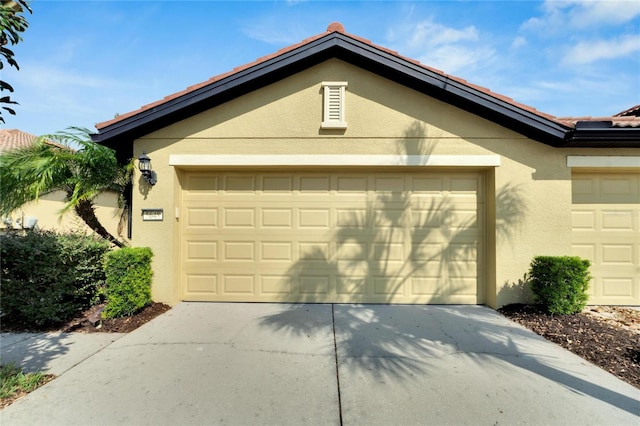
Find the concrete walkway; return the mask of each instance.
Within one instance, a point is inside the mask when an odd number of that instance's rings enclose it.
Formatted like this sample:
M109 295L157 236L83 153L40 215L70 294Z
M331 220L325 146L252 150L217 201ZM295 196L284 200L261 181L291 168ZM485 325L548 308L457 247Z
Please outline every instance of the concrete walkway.
M26 372L36 372L40 371L59 376L125 335L117 333L97 333L93 334L77 333L56 333L1 333L0 338L0 358L3 364L8 363L14 363Z
M211 424L381 424L582 424L640 424L640 390L624 382L482 306L388 306L182 303L157 319L111 343L39 389L0 412L1 425L134 424L138 425Z

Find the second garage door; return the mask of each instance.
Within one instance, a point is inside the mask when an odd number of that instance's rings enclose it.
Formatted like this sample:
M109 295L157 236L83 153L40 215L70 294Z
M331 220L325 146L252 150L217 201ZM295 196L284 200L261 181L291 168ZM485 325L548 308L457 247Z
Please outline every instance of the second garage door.
M593 277L589 291L589 304L632 305L640 305L640 173L573 173L573 253L592 262L590 270Z
M328 173L290 172L283 173L184 172L182 176L181 265L182 299L192 301L334 302L339 303L482 303L479 297L483 284L484 211L483 174L471 172L335 172Z

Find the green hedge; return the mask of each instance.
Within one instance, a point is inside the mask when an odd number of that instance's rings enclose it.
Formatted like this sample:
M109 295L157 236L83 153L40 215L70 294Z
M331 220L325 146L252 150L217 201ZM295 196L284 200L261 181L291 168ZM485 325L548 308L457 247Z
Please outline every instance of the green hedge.
M40 327L58 324L70 319L78 312L98 302L105 277L102 268L103 258L109 250L109 245L105 240L78 234L59 234L49 231L33 231L24 235L10 234L1 236L0 247L1 277L0 294L0 309L3 315L2 320L30 327Z
M589 282L591 278L589 271L590 261L578 257L564 256L537 256L532 262L530 270L530 285L534 295L534 300L543 305L550 314L572 314L580 312L586 305L588 298L587 291Z
M152 272L151 267L152 251L148 248L136 248L126 247L109 253L106 258L104 269L106 277L106 284L104 292L107 303L102 314L103 318L112 318L132 315L151 302L151 284Z

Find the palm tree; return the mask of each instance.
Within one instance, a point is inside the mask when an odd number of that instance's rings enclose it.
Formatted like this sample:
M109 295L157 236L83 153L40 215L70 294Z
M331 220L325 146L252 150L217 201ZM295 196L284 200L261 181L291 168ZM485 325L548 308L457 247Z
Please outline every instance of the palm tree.
M97 234L119 247L126 245L109 233L95 215L94 199L101 193L107 191L116 191L119 195L119 206L123 208L123 218L126 207L124 200L124 191L131 179L133 167L131 163L124 166L119 164L113 151L92 141L88 128L71 127L66 131L40 137L32 146L4 152L0 157L0 215L8 214L28 202L38 200L41 195L60 190L64 191L66 204L59 214L63 215L71 209ZM79 146L77 150L71 146Z

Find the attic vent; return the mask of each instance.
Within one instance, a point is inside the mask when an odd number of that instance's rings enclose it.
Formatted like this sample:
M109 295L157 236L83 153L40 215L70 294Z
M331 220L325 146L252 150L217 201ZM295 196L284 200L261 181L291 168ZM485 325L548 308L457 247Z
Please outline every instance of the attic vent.
M324 107L323 120L321 128L326 129L347 129L347 123L345 119L345 91L348 84L347 82L322 82L324 98Z

